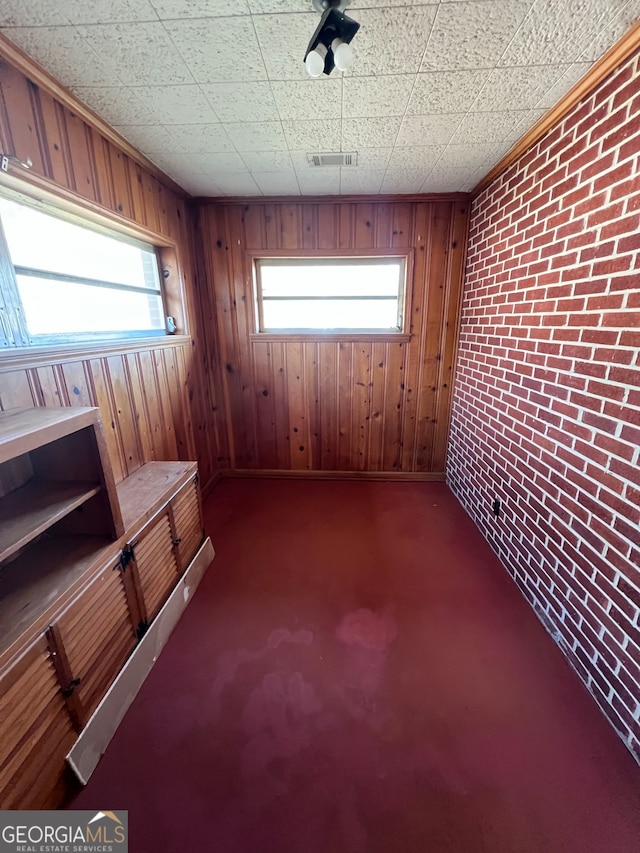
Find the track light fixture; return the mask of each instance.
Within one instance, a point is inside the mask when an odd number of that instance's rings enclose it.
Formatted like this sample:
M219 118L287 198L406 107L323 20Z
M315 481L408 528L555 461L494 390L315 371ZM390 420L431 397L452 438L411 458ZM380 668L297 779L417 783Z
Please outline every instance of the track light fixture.
M353 64L353 50L350 43L360 27L359 23L342 13L348 4L349 0L312 0L312 5L322 16L319 24L309 43L303 60L308 73L312 77L319 77L323 74L329 75L334 67L341 71L346 71Z

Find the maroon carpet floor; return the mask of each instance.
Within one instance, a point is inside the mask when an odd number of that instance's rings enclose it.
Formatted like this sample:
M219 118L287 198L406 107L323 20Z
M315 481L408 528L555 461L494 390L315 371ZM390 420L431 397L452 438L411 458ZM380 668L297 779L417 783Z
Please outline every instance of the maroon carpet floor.
M629 853L640 850L640 771L445 484L223 480L206 503L206 525L218 555L90 781L72 807L129 810L132 853L462 853Z

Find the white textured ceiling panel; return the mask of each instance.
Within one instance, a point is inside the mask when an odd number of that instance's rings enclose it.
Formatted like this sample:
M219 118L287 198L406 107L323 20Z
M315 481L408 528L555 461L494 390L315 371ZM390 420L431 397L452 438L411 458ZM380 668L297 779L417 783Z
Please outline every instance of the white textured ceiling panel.
M296 195L468 191L589 69L593 63L640 17L640 0L386 0L352 0L347 13L362 24L353 44L356 58L350 71L309 80L301 59L320 17L306 0L0 0L0 29L191 193L199 195ZM309 166L308 153L357 151L358 166L338 168Z

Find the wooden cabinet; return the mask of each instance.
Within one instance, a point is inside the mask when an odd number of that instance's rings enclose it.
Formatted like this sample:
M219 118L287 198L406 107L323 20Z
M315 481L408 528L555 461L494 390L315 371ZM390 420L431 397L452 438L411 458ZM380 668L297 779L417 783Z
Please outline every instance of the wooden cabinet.
M202 518L198 485L196 477L189 484L185 486L171 502L170 508L180 570L185 570L201 543L203 534Z
M83 591L54 621L50 629L52 642L58 653L66 659L63 689L71 700L72 709L77 713L81 725L85 724L135 646L137 640L135 620L135 612L130 605L131 593L127 593L121 561L118 559L107 564Z
M97 408L59 409L33 408L0 413L0 662L24 633L38 623L45 628L50 605L56 606L61 596L74 587L106 546L125 532Z
M191 462L150 462L115 487L96 409L33 409L0 414L0 808L54 808L63 801L65 792L65 756L193 559L204 539L196 464Z
M179 578L179 570L175 552L174 537L168 511L163 511L155 521L147 525L146 529L132 544L131 549L133 560L132 569L137 572L142 598L141 607L145 624L149 624L161 608Z
M63 779L65 771L65 756L75 740L76 734L61 691L53 658L44 635L40 636L0 675L0 717L2 721L0 743L0 801L3 809L53 808L57 805L63 792Z

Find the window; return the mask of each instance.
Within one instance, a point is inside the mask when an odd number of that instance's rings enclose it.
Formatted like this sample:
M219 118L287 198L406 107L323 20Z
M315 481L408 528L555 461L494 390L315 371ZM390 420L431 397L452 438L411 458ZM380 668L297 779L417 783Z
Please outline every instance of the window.
M156 251L154 247L78 225L35 208L0 196L0 261L5 254L9 260L0 266L0 317L2 321L0 336L5 346L22 346L74 341L118 339L165 333L165 318Z
M403 327L406 258L402 257L378 257L304 258L264 258L255 260L258 332L340 332L399 333Z

